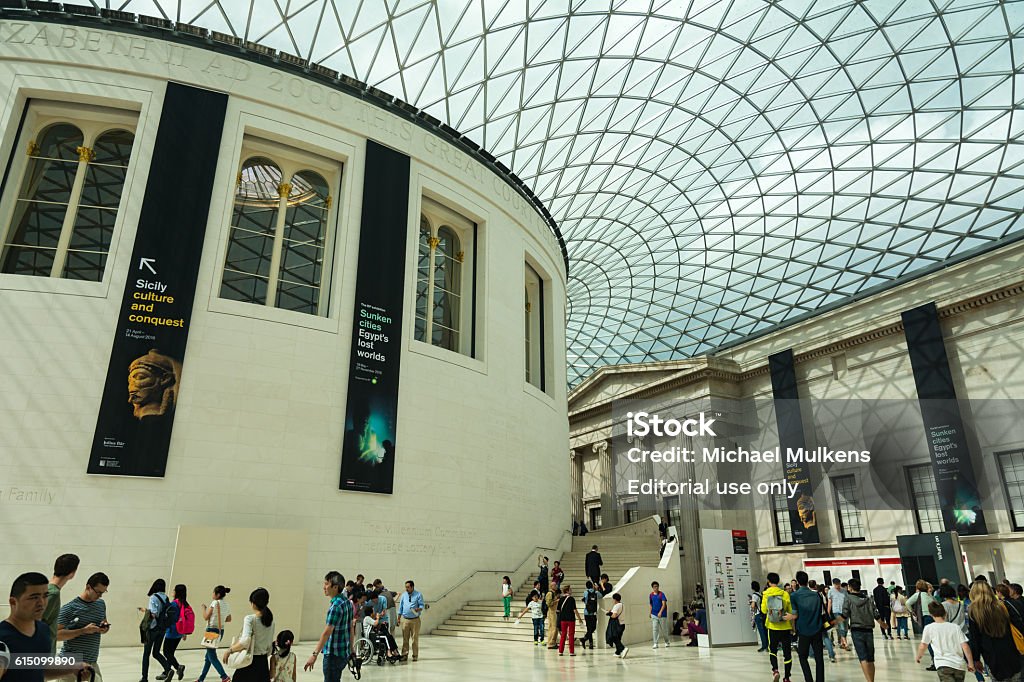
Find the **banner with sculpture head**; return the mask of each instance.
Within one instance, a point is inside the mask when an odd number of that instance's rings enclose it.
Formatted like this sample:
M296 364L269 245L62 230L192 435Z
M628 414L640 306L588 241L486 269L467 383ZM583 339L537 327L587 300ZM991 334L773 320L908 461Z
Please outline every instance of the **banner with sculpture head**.
M167 89L120 311L91 450L88 473L99 474L159 477L164 476L176 407L182 381L182 370L218 152L227 96L172 83Z

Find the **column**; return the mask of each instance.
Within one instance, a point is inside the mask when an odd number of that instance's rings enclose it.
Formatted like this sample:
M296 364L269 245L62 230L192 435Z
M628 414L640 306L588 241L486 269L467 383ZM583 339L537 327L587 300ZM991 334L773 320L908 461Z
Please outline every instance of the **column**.
M615 489L614 464L607 439L593 444L592 449L598 457L598 469L600 477L601 495L601 507L602 527L607 528L619 525L621 516L618 506Z
M570 506L573 520L577 522L584 520L584 512L583 497L584 493L583 482L583 458L578 454L576 450L569 450L570 462L570 481L571 485L570 498Z

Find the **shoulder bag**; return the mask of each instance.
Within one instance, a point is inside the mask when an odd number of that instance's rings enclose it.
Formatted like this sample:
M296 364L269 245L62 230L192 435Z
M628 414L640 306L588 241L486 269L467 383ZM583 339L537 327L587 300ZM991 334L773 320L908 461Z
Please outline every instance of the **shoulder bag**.
M216 649L219 642L222 636L223 626L221 617L220 603L218 599L217 606L217 628L207 627L203 635L201 646L210 649Z
M149 638L150 626L153 617L147 606L144 611L139 627L142 646L146 644Z
M255 616L250 616L253 620L250 629L251 633L245 649L228 654L227 666L236 669L244 668L250 665L253 659L253 651L255 636ZM232 639L232 647L240 641L241 634Z

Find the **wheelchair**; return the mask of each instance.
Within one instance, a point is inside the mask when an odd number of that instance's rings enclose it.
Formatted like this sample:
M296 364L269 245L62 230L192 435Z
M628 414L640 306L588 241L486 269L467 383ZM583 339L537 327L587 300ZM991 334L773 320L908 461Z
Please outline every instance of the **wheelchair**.
M388 645L387 636L382 632L378 630L370 631L369 637L364 636L359 638L354 645L355 656L365 663L375 662L379 666L383 666L386 661L393 665L400 661L401 657L397 655L393 656L388 656Z

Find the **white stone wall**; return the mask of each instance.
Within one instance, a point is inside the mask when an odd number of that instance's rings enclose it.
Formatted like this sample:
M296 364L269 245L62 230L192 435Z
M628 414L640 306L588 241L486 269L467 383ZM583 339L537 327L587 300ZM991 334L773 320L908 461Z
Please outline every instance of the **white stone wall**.
M564 338L565 272L557 244L538 214L501 179L426 130L308 80L202 49L105 31L34 23L0 22L0 160L25 151L14 148L16 128L27 97L131 107L139 112L136 147L103 282L91 284L0 274L0 582L30 569L49 573L56 555L75 551L83 563L65 598L80 591L86 576L99 569L110 575L109 620L119 624L104 640L111 645L137 642L136 611L154 577L170 578L179 525L279 529L309 534L305 565L302 623L279 623L306 638L317 636L323 616L322 575L332 569L382 578L394 589L411 576L429 601L476 570L512 570L537 546L555 546L571 522L563 501L568 484ZM88 476L85 471L165 88L168 79L230 93L166 475L161 479ZM370 137L412 156L408 259L403 275L407 285L394 495L341 493L338 487L353 305L365 140ZM219 300L220 274L242 139L250 133L345 163L329 317L314 318ZM441 199L479 223L477 359L448 353L413 340L415 238L421 193ZM523 276L527 256L550 278L548 388L545 394L524 383ZM232 587L236 611L253 586L223 575L218 581ZM192 600L198 603L214 585L192 585ZM287 548L257 548L259 552L280 552L287 567ZM526 471L545 472L527 482Z

